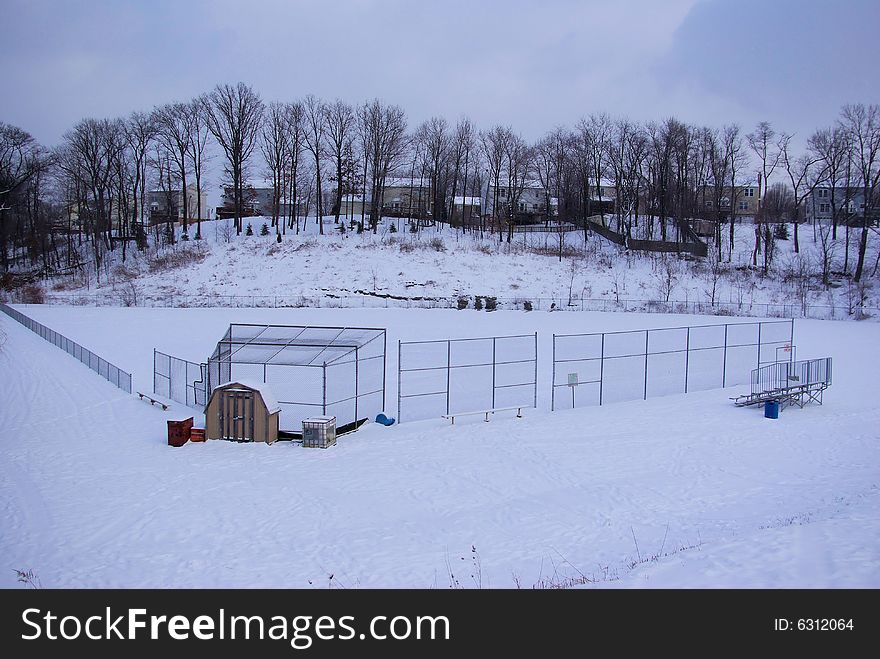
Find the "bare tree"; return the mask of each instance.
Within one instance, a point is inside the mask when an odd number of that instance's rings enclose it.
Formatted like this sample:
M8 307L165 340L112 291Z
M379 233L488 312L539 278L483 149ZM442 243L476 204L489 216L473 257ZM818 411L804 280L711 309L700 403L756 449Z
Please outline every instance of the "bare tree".
M858 252L858 258L853 280L858 283L862 278L869 231L869 222L868 215L880 181L880 105L868 105L858 104L844 106L841 113L840 124L848 132L853 147L854 163L857 170L862 190L862 228Z
M227 161L226 171L232 182L234 201L234 214L237 233L241 235L242 227L241 217L244 198L244 181L245 169L256 145L262 120L264 106L259 96L251 87L240 82L234 86L226 84L217 86L206 98L205 107L208 128L222 148Z
M299 182L300 156L302 152L305 136L305 111L301 102L295 102L287 106L287 134L288 140L287 151L288 155L287 186L288 219L287 226L294 228L294 222L297 235L300 227L298 214L299 198Z
M469 168L472 164L472 155L475 150L475 136L473 124L465 117L458 122L451 138L452 166L452 177L448 217L453 218L455 207L455 199L460 189L465 198L469 195L468 181L470 172ZM467 227L470 222L470 204L463 204L461 222L463 227Z
M155 119L158 129L157 136L176 167L181 186L182 228L185 234L188 228L189 214L187 175L189 168L190 160L188 156L192 139L192 134L195 129L190 105L186 103L176 103L157 108L154 112Z
M813 171L821 159L814 154L805 154L797 158L793 158L790 151L791 135L784 135L780 141L782 162L790 181L793 207L793 221L794 247L795 253L800 253L799 236L800 210L806 199L811 196L822 177L822 173L818 175Z
M142 230L145 220L146 209L147 165L149 148L157 133L157 128L153 115L140 112L134 112L125 123L125 132L126 138L133 162L134 172L132 191L132 209L131 222L142 225L137 229L138 243L138 248L142 250L146 248L145 234Z
M755 225L755 246L753 252L753 265L757 265L757 256L761 248L762 238L772 240L763 217L762 200L763 193L769 188L769 179L780 162L782 156L782 152L775 142L777 134L769 122L763 121L758 124L753 132L747 135L748 144L757 157L761 166L758 183L758 210ZM767 273L769 266L770 250L769 245L764 249L763 272Z
M260 148L266 163L272 184L272 226L276 228L276 233L280 233L279 221L281 201L285 187L284 172L289 162L288 113L288 109L285 104L278 102L272 102L267 106L261 134Z
M364 146L365 158L365 176L369 175L370 203L370 215L369 219L372 231L376 233L381 214L386 180L388 176L401 162L407 150L409 143L406 136L406 119L404 111L397 105L386 105L377 99L362 106L359 110L359 128Z
M209 133L206 109L207 104L204 96L200 96L189 103L187 108L191 121L190 139L188 144L187 153L194 176L196 191L196 218L197 226L195 238L201 240L201 221L203 217L202 199L204 167L208 161L206 146Z
M315 164L316 194L316 218L319 225L319 233L323 235L324 231L323 224L323 217L324 213L323 202L321 164L325 151L325 139L327 115L325 111L323 102L314 96L309 94L303 103L306 128L304 141L306 148L312 155Z
M20 200L18 194L21 189L48 166L49 158L29 133L12 125L0 122L0 249L4 270L9 270L8 249L8 238L9 232L7 217L17 210L16 207Z
M350 155L354 136L355 116L353 108L342 100L337 100L324 106L327 141L331 160L335 168L336 192L333 207L331 212L335 217L335 224L339 223L343 194L347 192L346 183L350 173L346 170L351 168Z

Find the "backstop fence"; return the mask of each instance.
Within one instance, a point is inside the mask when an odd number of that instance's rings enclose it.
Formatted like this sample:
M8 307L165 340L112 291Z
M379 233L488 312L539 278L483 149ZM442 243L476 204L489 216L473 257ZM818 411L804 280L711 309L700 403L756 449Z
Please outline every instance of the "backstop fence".
M794 320L786 320L583 334L553 335L553 369L551 409L566 409L718 388L750 382L751 370L775 362L793 360Z
M398 342L398 400L397 419L407 421L479 410L514 406L533 407L537 405L537 333L525 335L408 342Z
M153 370L153 392L158 395L201 411L207 405L207 364L203 363L199 364L175 357L154 349Z
M130 394L132 390L131 381L131 374L121 369L70 339L4 304L0 304L0 310L47 341L63 350L90 368L113 385Z

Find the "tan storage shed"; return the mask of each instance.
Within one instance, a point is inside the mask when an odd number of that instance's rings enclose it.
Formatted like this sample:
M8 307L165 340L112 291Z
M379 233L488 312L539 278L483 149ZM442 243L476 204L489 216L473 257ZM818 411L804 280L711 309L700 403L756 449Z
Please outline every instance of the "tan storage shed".
M246 381L235 381L221 385L213 390L205 411L206 419L206 434L208 439L221 439L246 442L252 441L272 443L278 439L280 407L266 384Z

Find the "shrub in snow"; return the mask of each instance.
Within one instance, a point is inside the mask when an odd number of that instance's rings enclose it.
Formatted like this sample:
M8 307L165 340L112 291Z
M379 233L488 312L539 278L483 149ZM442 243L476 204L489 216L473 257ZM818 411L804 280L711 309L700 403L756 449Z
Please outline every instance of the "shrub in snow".
M398 230L395 223L391 223L389 227L389 232L392 233L397 233Z
M438 252L445 252L445 244L443 240L439 236L431 239L430 244L429 242L431 248Z
M459 297L457 301L457 306L458 310L462 310L468 307L469 301L467 297Z
M532 303L529 301L524 301L523 304L523 309L526 311L532 311L533 309Z
M339 233L343 234L346 233L346 227L344 223L340 223L338 227L337 226Z
M44 304L44 289L38 284L31 283L25 285L20 289L21 293L21 301L25 304Z
M495 311L497 308L497 301L496 297L486 297L486 308L487 312Z
M364 224L361 220L357 224L356 234L362 234L364 231Z
M477 310L482 310L483 306L482 298L478 296L475 296L474 301L474 308Z
M789 234L788 227L786 223L781 223L776 225L774 232L774 238L777 240L789 240Z
M409 229L410 233L417 233L418 229L417 225L414 221L410 221L409 224Z
M263 223L262 227L261 228L260 235L265 236L269 235L269 227L267 223Z
M181 241L189 241L189 237L187 232L183 232L181 235Z
M245 236L253 236L253 231L252 224L248 223L245 234L247 235Z

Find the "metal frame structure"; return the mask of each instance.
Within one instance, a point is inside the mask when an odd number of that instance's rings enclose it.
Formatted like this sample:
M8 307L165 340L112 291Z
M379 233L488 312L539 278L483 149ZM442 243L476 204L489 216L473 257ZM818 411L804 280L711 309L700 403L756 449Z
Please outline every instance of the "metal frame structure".
M729 376L728 353L732 350L755 349L755 365L773 364L777 361L779 350L786 350L793 355L794 319L781 321L763 321L752 323L734 323L581 334L553 334L553 371L551 395L551 410L555 410L557 390L562 387L571 387L572 407L576 407L576 388L582 385L598 385L598 404L603 405L607 373L606 364L615 360L628 360L644 359L641 368L640 398L645 399L649 397L650 370L649 365L652 357L683 355L683 368L680 393L688 393L692 356L707 351L720 351L720 383L722 388L737 383ZM590 379L573 383L557 381L557 366L561 364L576 364L594 374ZM575 340L594 345L587 355L561 359L557 352L558 341ZM626 337L642 342L640 337L644 335L644 348L638 351L620 354L608 353L608 343L612 337ZM684 347L668 349L652 349L652 338L677 333ZM755 327L758 338L753 342L740 342L731 337L731 328L739 332ZM720 339L714 343L694 342L691 335L699 330L705 332L715 331ZM767 326L781 329L783 325L789 328L786 338L779 340L768 338Z
M468 372L467 369L491 367L491 408L495 407L499 391L509 390L527 387L531 388L531 405L523 404L522 407L537 407L538 353L538 332L532 334L489 337L398 342L398 392L397 421L401 421L403 416L402 403L406 399L443 396L445 400L444 404L445 414L460 413L471 411L467 409L453 409L452 392L453 374L460 371ZM405 386L403 381L406 374L422 373L426 374L446 372L441 388L424 391L417 389L411 393L404 393ZM524 339L533 339L533 351L530 357L523 359L498 359L499 345L503 346L507 343ZM485 342L487 353L491 341L491 361L477 361L472 358L459 360L453 357L453 346L472 345L476 342ZM531 380L524 382L508 382L503 372L499 372L499 367L514 367L518 364L533 364ZM426 365L410 368L404 367L404 351L410 349L426 354L434 353L440 359L427 361ZM432 350L426 346L433 346L441 348ZM505 402L505 406L509 406L510 402Z
M282 423L289 428L297 428L295 423L319 410L322 415L331 413L339 419L340 426L356 423L370 415L384 410L386 383L386 330L381 328L277 325L265 324L233 323L220 340L207 364L206 401L217 386L239 379L257 380L272 386L282 410ZM295 414L298 407L314 408L310 414ZM292 395L300 396L300 392L306 395L295 400ZM305 375L304 371L320 375ZM298 370L291 376L292 369Z
M823 401L823 393L832 383L832 357L826 357L817 359L775 363L753 370L751 376L751 393L733 399L736 406L749 406L777 400L783 408L790 405L796 405L801 408L810 401L821 405Z
M153 393L168 399L198 409L204 409L208 402L207 389L207 363L196 363L181 359L154 349L153 364Z

